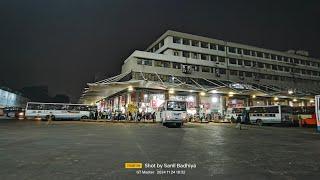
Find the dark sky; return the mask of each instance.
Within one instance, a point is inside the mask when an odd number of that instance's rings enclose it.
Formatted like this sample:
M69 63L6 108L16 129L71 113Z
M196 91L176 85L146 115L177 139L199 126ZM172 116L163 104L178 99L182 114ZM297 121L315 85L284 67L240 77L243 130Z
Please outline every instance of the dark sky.
M12 88L17 89L31 85L48 85L51 94L62 93L70 95L74 101L78 98L86 82L92 82L96 74L107 76L115 75L120 73L121 64L135 49L143 50L164 32L169 29L225 40L278 50L299 49L308 50L315 57L320 57L320 0L283 1L279 0L275 1L267 0L240 1L210 0L206 1L198 0L191 1L183 0L85 0L0 0L0 83Z

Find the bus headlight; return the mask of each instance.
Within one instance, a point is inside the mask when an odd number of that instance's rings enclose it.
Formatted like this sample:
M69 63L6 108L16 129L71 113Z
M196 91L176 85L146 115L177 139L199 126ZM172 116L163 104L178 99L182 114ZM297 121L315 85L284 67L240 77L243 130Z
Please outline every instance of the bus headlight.
M25 113L21 112L17 114L20 116L23 116L24 114Z

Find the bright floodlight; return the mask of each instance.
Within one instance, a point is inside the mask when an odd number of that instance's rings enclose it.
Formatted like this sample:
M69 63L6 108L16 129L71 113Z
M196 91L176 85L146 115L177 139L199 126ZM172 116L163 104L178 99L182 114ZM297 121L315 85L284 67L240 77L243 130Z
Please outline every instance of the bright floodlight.
M212 101L213 103L217 103L218 102L218 98L216 97L212 97Z
M174 89L169 89L169 94L174 94Z
M133 87L131 86L129 86L128 89L129 92L133 91Z

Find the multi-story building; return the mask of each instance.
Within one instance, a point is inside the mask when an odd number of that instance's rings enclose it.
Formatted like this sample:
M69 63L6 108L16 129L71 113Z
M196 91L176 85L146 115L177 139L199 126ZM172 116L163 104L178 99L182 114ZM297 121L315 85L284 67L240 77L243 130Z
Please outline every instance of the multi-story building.
M95 101L105 97L111 97L127 88L122 85L126 82L137 88L148 89L158 89L162 91L176 91L182 93L187 91L191 93L201 92L203 97L205 94L218 94L223 104L218 107L228 106L228 99L238 98L243 99L242 103L248 105L280 103L295 105L307 105L314 95L320 93L320 60L309 57L307 52L290 50L285 52L267 49L236 43L178 32L172 31L167 31L144 51L135 51L125 60L122 69L122 73L118 76L94 83L89 83L89 88L81 99L89 102ZM120 88L116 91L104 93L107 85L109 88L110 86ZM201 104L201 96L196 96L197 102L195 102L196 106ZM119 83L114 81L121 81L121 89ZM140 84L131 84L139 82Z

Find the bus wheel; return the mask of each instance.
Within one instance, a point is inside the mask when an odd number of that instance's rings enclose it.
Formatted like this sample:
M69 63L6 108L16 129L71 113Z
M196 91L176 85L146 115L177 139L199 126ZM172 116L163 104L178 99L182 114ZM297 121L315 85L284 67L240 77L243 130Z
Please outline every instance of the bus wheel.
M81 119L88 119L88 116L82 116Z
M255 122L260 126L262 126L263 125L263 121L260 119L259 119Z

